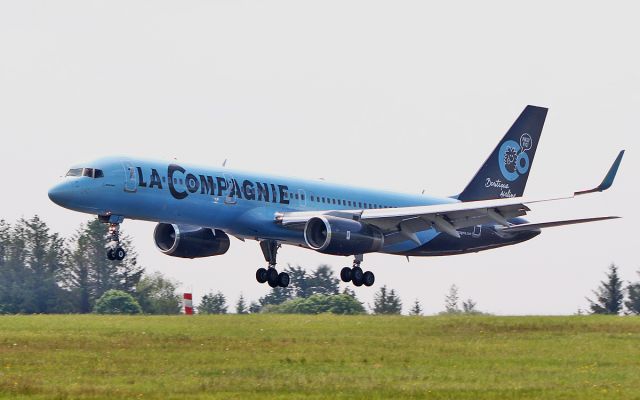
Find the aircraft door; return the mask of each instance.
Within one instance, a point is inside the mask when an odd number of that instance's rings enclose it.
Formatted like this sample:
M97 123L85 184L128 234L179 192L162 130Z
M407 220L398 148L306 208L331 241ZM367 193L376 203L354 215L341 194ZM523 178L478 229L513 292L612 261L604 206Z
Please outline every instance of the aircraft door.
M125 178L124 183L124 192L136 192L138 183L138 174L137 170L132 163L127 161L123 163L124 173Z

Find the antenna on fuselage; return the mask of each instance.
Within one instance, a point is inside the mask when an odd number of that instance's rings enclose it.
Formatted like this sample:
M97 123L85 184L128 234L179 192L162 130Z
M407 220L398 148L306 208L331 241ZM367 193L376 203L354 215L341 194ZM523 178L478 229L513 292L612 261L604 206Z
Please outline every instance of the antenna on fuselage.
M222 167L226 167L226 166L228 159L225 159L222 164Z

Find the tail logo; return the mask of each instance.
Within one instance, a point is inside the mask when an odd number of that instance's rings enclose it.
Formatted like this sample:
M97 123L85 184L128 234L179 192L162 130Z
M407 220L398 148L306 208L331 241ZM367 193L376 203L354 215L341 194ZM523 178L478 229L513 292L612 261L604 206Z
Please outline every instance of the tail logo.
M532 148L533 142L531 137L528 133L524 133L520 138L520 144L513 140L507 140L501 145L498 156L498 161L501 172L505 179L512 182L518 179L520 175L524 175L528 172L530 165L529 155L526 152Z

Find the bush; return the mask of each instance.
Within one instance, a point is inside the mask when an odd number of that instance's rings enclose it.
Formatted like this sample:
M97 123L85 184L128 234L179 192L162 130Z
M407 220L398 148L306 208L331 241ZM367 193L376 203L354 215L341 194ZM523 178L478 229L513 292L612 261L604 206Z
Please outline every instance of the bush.
M142 311L138 302L128 293L118 290L110 290L106 292L97 300L93 312L100 314L140 314Z
M364 307L358 300L351 296L346 294L331 295L315 294L307 298L297 298L290 300L278 305L270 305L264 308L264 312L273 313L298 314L319 314L323 313L344 314L361 314L365 313Z

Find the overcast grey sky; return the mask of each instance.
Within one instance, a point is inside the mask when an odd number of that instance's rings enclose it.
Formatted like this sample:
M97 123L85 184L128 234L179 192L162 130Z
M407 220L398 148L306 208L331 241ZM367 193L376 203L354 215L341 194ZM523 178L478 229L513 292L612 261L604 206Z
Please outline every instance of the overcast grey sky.
M399 291L407 307L419 298L428 314L440 311L449 285L458 284L462 298L473 297L480 309L499 314L570 314L587 305L586 299L612 261L618 264L624 279L638 279L639 165L637 157L640 101L639 10L637 2L391 1L56 1L0 1L0 166L3 176L1 217L11 221L39 213L54 230L69 236L88 216L59 208L48 200L47 191L72 164L105 155L122 154L217 165L228 158L231 167L416 193L451 195L461 190L527 103L550 108L526 193L533 197L563 194L597 185L621 147L628 150L613 190L577 200L538 206L529 217L533 221L615 214L625 217L621 220L545 230L538 238L520 245L465 256L407 259L386 255L366 255L366 266L377 274L375 287L356 290L361 300L371 304L374 291L383 283ZM152 245L153 223L126 221L122 229L133 237L142 264L179 280L198 297L208 290L222 290L233 303L241 291L251 300L265 294L269 288L254 281L254 270L264 262L257 243L234 241L227 255L191 261L163 256ZM280 265L297 264L309 267L328 262L336 271L351 260L285 246L279 254Z

